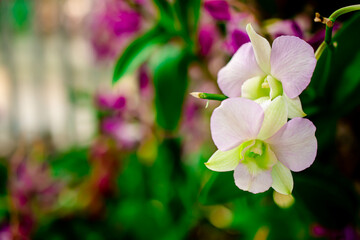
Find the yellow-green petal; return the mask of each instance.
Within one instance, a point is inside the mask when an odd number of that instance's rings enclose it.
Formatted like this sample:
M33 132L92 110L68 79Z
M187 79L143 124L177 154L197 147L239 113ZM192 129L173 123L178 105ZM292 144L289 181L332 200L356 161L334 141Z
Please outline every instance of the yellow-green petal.
M242 86L242 97L247 98L253 100L266 96L269 96L270 89L268 88L264 88L263 89L262 84L264 80L264 76L256 76L258 77L254 77L245 81Z
M300 99L299 97L296 97L292 99L288 97L284 94L284 98L287 105L288 113L288 117L290 118L301 117L305 117L306 115L303 111Z
M288 117L288 113L285 101L283 96L279 96L270 102L262 104L262 106L264 109L264 119L262 127L259 133L257 138L261 140L264 140L270 137L278 131L287 121Z
M240 159L240 149L239 147L235 147L235 148L228 151L224 151L217 150L204 165L211 170L221 172L230 171L234 170L239 163Z
M271 67L270 63L271 47L268 41L263 37L256 33L254 29L252 28L251 24L247 24L246 29L247 33L249 36L254 52L256 60L259 66L265 73L270 74Z
M292 175L290 170L279 161L273 166L271 174L273 180L272 187L273 189L278 192L282 194L287 195L291 194L293 187L293 180Z
M270 75L268 75L266 79L269 84L270 88L270 96L271 100L272 100L278 96L283 95L283 90L281 82L274 78Z

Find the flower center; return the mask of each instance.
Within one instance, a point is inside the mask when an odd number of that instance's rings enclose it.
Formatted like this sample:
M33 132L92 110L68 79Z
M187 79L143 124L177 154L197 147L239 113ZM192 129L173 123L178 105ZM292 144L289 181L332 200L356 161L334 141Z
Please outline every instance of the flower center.
M282 95L283 95L283 90L282 83L270 75L267 75L264 79L263 83L261 85L262 88L266 88L266 89L270 88L270 90L269 95L271 100L275 99L277 96Z
M257 139L253 139L255 140L250 140L245 142L240 145L240 162L246 165L250 169L254 172L261 170L267 170L275 164L277 160L274 154L267 143Z
M266 75L268 76L260 76L254 77L245 81L242 86L242 97L254 100L264 97L270 97L271 100L275 99L278 95L283 95L283 90L282 83L270 75Z

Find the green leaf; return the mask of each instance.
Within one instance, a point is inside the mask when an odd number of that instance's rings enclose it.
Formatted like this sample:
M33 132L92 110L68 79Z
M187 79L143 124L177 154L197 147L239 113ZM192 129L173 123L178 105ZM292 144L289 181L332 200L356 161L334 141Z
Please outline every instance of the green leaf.
M305 171L300 173L293 173L295 185L294 184L293 196L295 197L295 201L301 201L321 225L330 228L336 228L338 229L347 226L348 224L353 223L356 218L358 206L357 194L350 181L349 181L340 174L338 169L334 168L329 165L325 165L316 160L315 163L312 167Z
M210 205L226 203L231 201L237 198L248 197L254 195L254 194L244 191L243 191L236 187L234 180L233 171L228 172L212 172L210 178L203 188L200 193L199 200L202 204L206 205Z
M69 179L73 182L77 183L82 181L84 177L88 175L90 171L90 166L88 160L88 148L76 149L77 148L70 150L67 152L59 154L51 159L50 164L51 170L54 177L57 178Z
M131 73L136 70L139 66L147 60L153 52L156 47L168 41L172 36L166 32L161 26L157 26L152 29L143 35L138 38L129 45L120 56L116 63L113 75L113 84L120 80L120 78L129 73Z
M174 4L175 11L178 19L182 28L182 32L184 37L186 38L190 37L194 38L195 37L197 32L198 22L200 14L201 0L176 0Z
M336 47L331 50L328 46L324 51L318 62L313 75L312 80L308 88L302 96L303 104L306 113L310 114L307 110L311 108L316 110L313 114L320 110L321 114L326 113L334 114L339 118L360 104L360 97L357 93L360 89L360 72L359 68L360 60L360 45L358 44L360 37L360 32L356 30L360 24L360 14L357 14L343 25L333 38L333 42L336 42Z
M188 67L192 57L186 50L183 50L179 47L172 45L168 45L159 50L155 55L150 66L152 66L154 70L155 104L156 108L156 121L159 126L165 130L172 131L176 129L180 119L186 90L187 88L188 81L187 77Z
M153 0L154 3L157 7L159 11L160 18L159 20L159 24L165 28L170 32L176 31L175 30L175 25L173 9L172 5L170 4L168 0Z

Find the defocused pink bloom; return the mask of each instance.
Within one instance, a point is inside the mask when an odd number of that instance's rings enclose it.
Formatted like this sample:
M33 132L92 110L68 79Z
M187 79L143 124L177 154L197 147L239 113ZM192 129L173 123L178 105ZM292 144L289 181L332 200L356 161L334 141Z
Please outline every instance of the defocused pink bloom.
M4 225L0 226L0 240L10 240L14 239L12 237L10 226L7 224L2 224Z
M359 240L360 238L359 234L356 231L353 226L347 226L341 229L329 229L322 226L318 224L316 224L311 227L311 232L314 237L323 238L325 238L331 240L336 240L340 239L345 240Z
M249 37L248 36L245 31L238 29L234 29L230 34L230 38L227 44L227 46L232 54L233 54L244 44L250 41Z
M296 36L304 40L310 44L316 50L320 44L324 41L325 34L325 30L326 29L322 28L314 33L311 33L311 28L312 20L306 15L299 15L293 19L283 20L277 19L279 20L270 20L268 24L264 25L267 31L273 39L282 36ZM339 27L339 23L335 23L333 30L336 31Z
M107 0L105 1L99 1L95 2L95 10L91 17L91 21L90 25L91 29L91 41L95 52L98 59L114 58L119 52L122 41L132 35L130 34L136 33L141 27L141 15L133 9L124 1L119 1Z
M216 29L213 25L209 24L200 27L198 38L199 46L200 49L199 50L201 56L207 56L211 51L214 44L218 34Z
M231 19L229 4L224 0L207 0L206 2L205 0L204 6L205 8L208 12L214 19L223 21L227 21Z
M141 127L138 123L129 121L125 121L122 116L110 116L103 119L101 126L102 131L106 134L111 136L114 138L121 148L128 149L135 147L139 142L142 138L142 134Z
M250 41L250 39L247 34L246 31L246 27L248 23L251 23L256 29L258 28L257 24L253 15L245 12L240 12L242 13L237 13L229 22L227 25L227 38L225 44L225 46L229 52L233 55L242 45Z
M96 96L96 103L98 107L102 110L120 110L125 108L126 104L126 99L124 96L115 94L107 93L98 93Z

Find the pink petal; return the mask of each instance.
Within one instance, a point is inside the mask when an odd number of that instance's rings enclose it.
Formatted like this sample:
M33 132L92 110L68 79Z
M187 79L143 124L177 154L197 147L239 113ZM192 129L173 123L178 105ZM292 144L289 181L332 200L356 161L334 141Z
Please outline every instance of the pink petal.
M241 163L235 168L234 173L234 177L236 186L241 189L247 191L254 193L258 193L263 192L267 190L271 187L273 181L272 178L271 174L271 170L265 171L261 171L254 173L250 172L246 165L245 165Z
M317 150L317 141L315 136L315 132L316 128L310 120L302 118L294 118L288 122L276 133L271 137L265 141L270 144L271 149L273 150L279 161L283 163L287 167L291 170L296 172L301 171L309 167L314 161L316 156Z
M250 42L242 45L237 51L232 58L228 64L219 71L218 76L218 84L222 92L229 97L240 97L241 95L242 84L247 80L253 77L258 76L266 76L263 72L259 67L256 61L253 49Z
M275 39L272 46L271 59L271 74L280 81L282 82L284 91L289 98L296 98L309 84L316 65L316 61L313 49L310 45L300 38L293 36L282 36Z
M227 151L239 145L246 140L255 139L262 125L264 117L264 113L260 105L248 99L242 98L230 98L223 101L219 107L215 109L211 117L210 127L213 140L218 149L222 151Z

